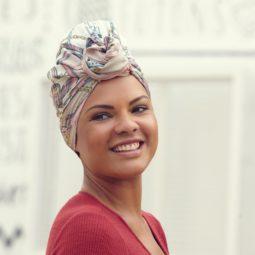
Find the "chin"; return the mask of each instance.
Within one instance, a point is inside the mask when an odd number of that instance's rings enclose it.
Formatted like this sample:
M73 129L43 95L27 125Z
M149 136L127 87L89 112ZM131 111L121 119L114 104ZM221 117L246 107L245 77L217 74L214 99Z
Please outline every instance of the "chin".
M128 179L136 177L142 174L145 170L149 163L149 162L140 162L135 163L131 162L129 163L123 163L121 167L119 163L119 165L115 167L111 167L111 169L108 173L112 172L111 176L120 179Z

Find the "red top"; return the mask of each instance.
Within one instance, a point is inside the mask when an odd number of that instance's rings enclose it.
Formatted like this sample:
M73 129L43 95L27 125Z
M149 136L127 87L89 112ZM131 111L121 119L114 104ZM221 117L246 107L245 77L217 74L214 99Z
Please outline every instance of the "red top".
M122 217L106 206L93 196L86 192L81 191L74 196L65 204L56 217L51 229L47 248L46 255L148 255L150 253L134 233ZM150 213L142 211L142 215L148 224L155 239L161 248L165 255L169 255L166 238L163 230L158 220Z

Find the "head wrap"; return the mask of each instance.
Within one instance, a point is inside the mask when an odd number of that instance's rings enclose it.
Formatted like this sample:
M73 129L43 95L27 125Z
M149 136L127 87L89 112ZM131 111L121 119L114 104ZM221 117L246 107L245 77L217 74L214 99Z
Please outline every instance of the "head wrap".
M75 151L76 143L76 131L78 119L84 103L95 87L101 81L111 79L118 76L126 76L130 74L136 77L144 87L150 97L149 88L140 68L130 54L127 48L123 43L123 40L117 32L113 22L104 20L84 22L74 27L68 34L66 38L62 40L56 59L56 65L50 69L47 76L52 83L51 90L51 95L57 111L57 115L60 120L60 126L61 132L68 146Z

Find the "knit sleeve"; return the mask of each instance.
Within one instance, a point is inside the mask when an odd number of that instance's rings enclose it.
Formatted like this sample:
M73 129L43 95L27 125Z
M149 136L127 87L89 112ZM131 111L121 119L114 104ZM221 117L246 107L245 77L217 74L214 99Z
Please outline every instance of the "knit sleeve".
M157 229L158 227L158 231L160 234L161 238L162 238L164 243L166 247L168 252L169 252L167 241L165 234L165 233L161 224L157 219L157 218L154 217L155 220L158 226Z
M124 255L128 254L127 249L123 240L117 231L107 218L101 215L90 213L83 214L74 216L61 230L54 246L53 253L49 255L113 255L120 254Z
M165 247L166 247L167 251L169 252L167 240L165 234L165 233L161 224L157 218L153 215L150 213L146 212L146 213L150 218L152 223L155 227L156 228L158 233L159 233L160 237L161 238L163 242Z

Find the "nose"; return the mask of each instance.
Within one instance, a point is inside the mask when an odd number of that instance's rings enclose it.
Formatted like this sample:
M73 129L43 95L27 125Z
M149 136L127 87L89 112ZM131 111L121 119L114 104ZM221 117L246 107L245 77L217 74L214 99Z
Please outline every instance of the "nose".
M115 129L115 133L118 134L126 133L130 133L134 132L139 129L139 125L132 119L132 117L127 114L126 115L119 118L114 128Z

